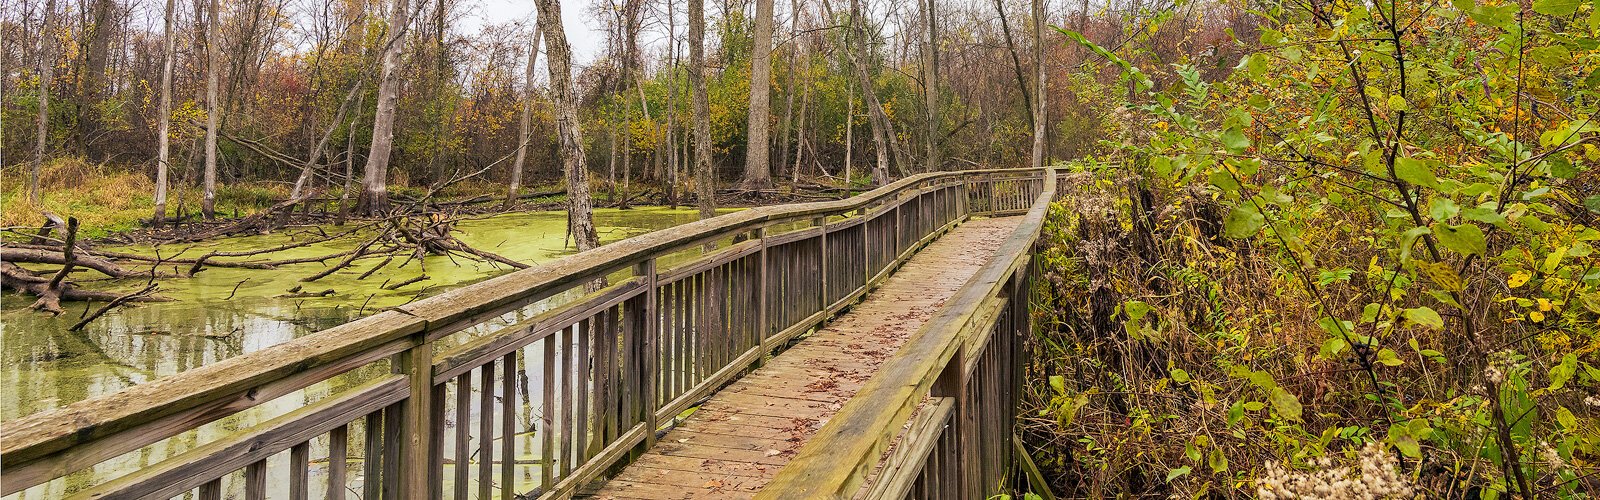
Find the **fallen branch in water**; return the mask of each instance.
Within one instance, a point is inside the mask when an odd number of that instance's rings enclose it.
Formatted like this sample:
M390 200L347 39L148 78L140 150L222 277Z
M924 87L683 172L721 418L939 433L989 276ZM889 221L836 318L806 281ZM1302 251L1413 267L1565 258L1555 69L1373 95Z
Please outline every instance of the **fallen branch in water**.
M87 317L70 327L68 331L78 331L97 318L115 308L122 305L127 302L137 300L148 296L159 288L158 284L152 282L139 291L116 297L104 306L98 309Z

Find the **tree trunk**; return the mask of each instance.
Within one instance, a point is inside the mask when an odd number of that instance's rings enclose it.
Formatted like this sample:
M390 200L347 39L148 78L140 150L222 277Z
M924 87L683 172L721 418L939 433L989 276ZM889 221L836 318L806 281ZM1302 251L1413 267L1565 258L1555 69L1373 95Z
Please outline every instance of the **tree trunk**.
M536 18L535 25L535 30L528 54L522 103L523 107L519 121L519 145L511 171L506 198L504 206L509 207L515 203L519 195L527 150L531 142L531 118L535 95L534 89L536 60L542 36L537 27L538 23Z
M393 144L393 129L399 91L399 67L401 53L404 47L403 35L409 22L408 0L394 0L389 22L389 33L383 55L381 78L378 91L372 138L364 169L363 189L357 204L357 212L365 214L376 214L387 210L389 203L387 196L387 172Z
M577 97L574 90L570 64L571 53L562 22L560 0L536 0L539 23L547 44L547 66L550 78L550 86L566 179L568 194L568 228L580 252L598 247L598 238L592 217L592 202L589 191L588 174L579 124Z
M38 61L39 86L38 93L37 136L35 146L34 157L29 176L29 199L35 207L39 206L42 200L40 182L41 172L45 157L49 131L49 98L54 62L53 44L49 42L51 35L51 21L54 16L55 0L47 0L42 17L42 26L39 32Z
M798 57L800 45L799 30L800 7L799 0L790 0L790 46L784 91L786 100L779 137L777 141L779 157L778 166L779 172L789 165L789 156L791 131L794 127L793 117L796 90L795 81L795 74L798 69ZM798 181L798 171L791 171L791 184ZM795 140L797 158L799 141Z
M1044 63L1044 48L1043 44L1044 16L1043 0L1032 0L1034 60L1034 70L1036 74L1036 82L1033 116L1034 133L1031 163L1033 168L1042 168L1046 162L1047 148L1046 134L1047 130L1046 83L1046 73Z
M748 118L748 137L745 170L741 188L751 190L762 190L772 188L769 133L770 125L771 59L773 20L773 0L756 0L756 4Z
M166 208L168 192L168 180L170 152L169 136L171 119L172 79L174 60L175 37L172 31L174 8L174 0L167 0L165 5L164 24L164 48L162 78L158 111L158 154L156 180L154 190L154 200L155 206L152 221L152 225L158 225L166 221Z
M890 126L873 88L869 74L866 68L867 60L867 44L864 23L861 19L863 14L860 0L852 0L850 17L854 33L854 50L847 50L856 75L858 84L863 93L863 104L867 109L874 142L877 161L872 171L873 182L878 185L889 183Z
M710 115L705 77L707 68L704 53L704 35L705 29L704 0L688 0L689 39L690 65L688 73L692 89L694 152L694 172L696 187L697 205L701 219L709 218L715 215L715 193L717 178L711 162L712 153L709 120Z
M936 0L923 0L923 14L925 25L923 46L921 51L923 70L926 119L926 171L939 170L942 166L940 140L941 116L939 106L940 89L939 80L938 42Z
M216 189L218 124L221 110L218 102L219 70L221 59L215 37L218 32L216 25L218 18L219 1L211 0L207 7L204 33L207 58L207 79L206 94L207 116L206 120L207 126L205 137L205 162L203 172L203 190L202 211L204 219L209 220L215 219L214 208Z
M111 54L110 46L112 34L116 31L114 23L115 7L113 0L93 0L89 10L82 40L79 47L83 54L82 77L78 79L79 85L78 89L76 142L91 162L104 161L104 156L96 149L91 147L101 128L102 120L99 109L94 103L104 100L108 94L107 90L106 73Z

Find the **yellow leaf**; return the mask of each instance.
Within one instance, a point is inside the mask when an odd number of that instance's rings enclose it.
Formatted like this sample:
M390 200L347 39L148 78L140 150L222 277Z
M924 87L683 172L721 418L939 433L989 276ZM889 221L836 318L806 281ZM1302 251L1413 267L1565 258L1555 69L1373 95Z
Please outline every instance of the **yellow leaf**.
M1548 299L1544 298L1537 298L1538 307L1539 311L1547 312L1552 310L1552 304Z
M1507 285L1512 288L1517 288L1527 283L1531 279L1531 275L1526 272L1520 271L1510 276L1507 281Z
M1528 314L1530 320L1534 322L1542 322L1545 318L1544 314L1538 311L1533 311Z

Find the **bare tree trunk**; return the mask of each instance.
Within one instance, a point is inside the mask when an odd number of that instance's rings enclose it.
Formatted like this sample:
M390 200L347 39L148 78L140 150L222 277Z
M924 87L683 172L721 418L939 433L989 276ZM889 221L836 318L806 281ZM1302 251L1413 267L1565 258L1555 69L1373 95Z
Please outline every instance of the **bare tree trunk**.
M689 40L690 64L689 79L692 90L694 150L694 172L696 187L697 205L701 219L713 217L715 213L715 192L717 179L711 163L712 152L709 121L710 114L705 80L706 64L704 53L704 35L705 29L704 0L688 0Z
M537 28L538 22L536 18L534 32L527 59L521 116L519 120L519 145L511 171L506 198L504 206L509 207L515 203L519 195L527 150L531 141L531 118L535 95L534 89L536 60L543 34Z
M48 41L51 37L51 22L54 16L55 0L47 0L41 22L42 26L38 34L38 73L40 78L38 92L37 137L34 154L34 160L30 169L29 184L29 200L37 207L42 201L40 182L42 167L45 157L49 131L49 101L54 61L53 45Z
M350 193L352 189L354 173L353 167L354 157L354 144L356 117L352 116L348 123L347 130L347 140L345 158L345 169L343 183L339 203L339 211L335 223L342 226L348 215ZM356 108L361 108L364 103L364 93L357 97Z
M873 136L877 161L872 171L874 183L880 185L889 183L890 125L875 94L866 66L867 62L867 43L860 0L851 0L851 17L854 36L854 50L847 49L859 86L863 93L863 104L867 109Z
M772 188L769 133L770 125L771 59L773 20L773 0L756 0L756 4L748 118L748 136L745 170L741 188L751 190L762 190Z
M205 162L203 172L203 190L202 211L204 219L209 220L215 219L214 206L216 193L217 145L219 116L221 111L218 100L220 53L216 41L219 1L210 0L207 9L204 33L207 56L207 85L206 89L207 125L205 140Z
M171 30L174 12L174 0L167 0L165 5L164 24L164 45L163 68L158 115L158 154L156 180L154 190L154 200L155 206L152 221L153 226L161 224L166 220L166 208L168 192L168 176L170 153L169 137L171 117L172 77L175 54L174 53L175 37Z
M1035 109L1031 101L1030 94L1016 47L1014 38L1011 32L1002 0L993 0L1011 61L1017 85L1025 108L1029 112L1023 116L1028 118L1030 128L1034 126L1034 119Z
M679 156L676 140L677 136L676 121L677 91L675 73L678 61L676 30L675 3L671 0L667 0L668 38L669 47L667 56L668 80L668 87L666 121L666 140L664 144L667 149L668 170L665 185L665 197L671 208L677 208L677 193Z
M390 15L387 42L384 48L381 78L379 85L371 144L364 169L363 189L357 203L357 212L365 214L376 214L387 210L389 203L387 196L387 172L393 144L393 126L398 102L399 86L398 74L401 54L404 47L403 35L409 23L409 9L408 0L395 0Z
M924 40L921 52L924 75L924 91L926 114L926 170L930 171L939 170L942 166L940 143L941 114L939 107L940 90L939 79L938 42L936 0L923 0L923 16L925 21Z
M1044 30L1044 15L1043 0L1032 0L1034 65L1036 76L1035 100L1033 113L1034 119L1034 133L1031 165L1035 168L1041 168L1046 164L1047 146L1046 138L1047 126L1046 87L1047 83L1044 62L1043 34Z
M777 142L779 155L778 167L779 171L788 166L790 146L790 133L793 127L793 115L796 91L795 80L795 74L798 69L798 56L800 47L799 28L800 9L799 0L790 0L790 46L784 91L786 100L779 137ZM798 181L798 171L791 171L791 184ZM798 139L794 142L796 149L796 157L798 157Z
M846 132L845 137L845 155L843 175L847 188L852 181L853 169L853 120L855 115L854 106L854 86L847 86Z
M589 191L588 174L579 124L577 105L570 65L570 50L562 22L560 0L536 0L540 27L547 42L547 66L550 78L551 97L554 103L556 123L560 140L560 149L567 181L569 222L567 226L581 252L598 246L598 238L592 217L592 202Z

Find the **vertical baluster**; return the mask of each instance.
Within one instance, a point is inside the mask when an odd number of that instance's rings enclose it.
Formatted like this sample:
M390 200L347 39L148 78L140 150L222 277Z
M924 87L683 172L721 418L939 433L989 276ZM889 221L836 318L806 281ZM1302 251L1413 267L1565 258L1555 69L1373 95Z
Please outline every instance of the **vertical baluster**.
M577 401L575 405L575 428L573 436L576 448L574 462L580 465L599 448L591 448L601 443L592 443L589 438L589 425L592 414L597 416L604 410L591 412L590 405L591 380L599 378L591 372L604 370L602 366L596 366L595 358L604 356L597 347L591 352L591 341L599 343L594 333L596 318L592 317L576 323L573 328L578 331L577 352L574 369ZM604 406L598 399L594 406L598 408Z
M508 500L516 500L515 479L516 459L515 446L515 412L517 404L516 391L517 360L518 350L514 350L504 355L503 362L502 384L503 388L502 405L501 454L502 458L501 483L501 498Z
M645 294L642 298L640 316L642 331L638 332L643 341L640 347L640 360L642 364L641 383L642 394L639 399L642 403L642 418L645 424L645 450L655 445L655 434L658 424L655 416L659 371L657 361L660 313L657 290L657 276L654 259L648 259L637 267L635 273L645 278Z
M465 499L469 491L470 457L470 413L472 380L470 370L456 377L455 417L454 472L454 499Z
M200 500L221 500L222 496L221 494L222 490L220 477L219 479L213 479L201 485L198 496Z
M596 421L596 426L604 429L604 442L607 446L616 439L620 432L622 387L619 381L626 373L618 369L618 327L619 315L627 314L616 305L605 310L600 318L600 340L596 344L605 346L602 354L605 384L603 405L604 419Z
M478 458L479 462L478 479L478 499L483 500L491 498L493 482L494 418L495 413L494 402L494 387L495 361L491 360L479 368L480 374L479 439Z
M348 448L348 425L340 425L329 432L328 480L326 495L327 500L343 500L346 496Z
M299 443L291 447L290 452L289 471L290 475L289 483L290 500L308 500L308 478L309 461L309 443Z
M266 485L267 463L264 458L247 466L245 470L245 495L247 500L258 500L265 499L266 495Z
M387 481L383 477L383 451L382 410L366 415L364 428L363 487L362 499L369 499L379 498L382 484Z
M560 474L564 478L570 474L573 466L573 432L574 428L573 393L576 385L574 373L576 371L573 359L573 343L576 326L570 326L563 330L559 345L560 353L559 369L560 373L559 431L560 445Z
M543 436L540 450L541 460L541 489L548 492L553 485L555 462L554 464L555 450L554 437L556 426L556 412L554 404L555 382L557 371L556 345L559 341L560 332L555 332L540 341L544 344L542 402L542 425L538 430Z

